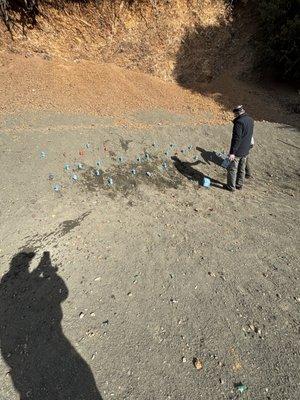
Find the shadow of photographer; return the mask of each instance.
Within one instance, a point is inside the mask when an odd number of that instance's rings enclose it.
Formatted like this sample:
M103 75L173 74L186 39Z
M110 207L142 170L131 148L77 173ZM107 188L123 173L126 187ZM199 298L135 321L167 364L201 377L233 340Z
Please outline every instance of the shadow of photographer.
M52 265L49 252L44 252L37 268L30 272L29 267L35 253L20 252L11 259L9 271L2 277L0 285L0 341L2 357L10 368L10 376L21 400L31 399L38 400L101 400L102 398L97 388L91 369L64 335L61 324L63 315L61 304L68 296L68 289L64 281L57 273L57 269Z

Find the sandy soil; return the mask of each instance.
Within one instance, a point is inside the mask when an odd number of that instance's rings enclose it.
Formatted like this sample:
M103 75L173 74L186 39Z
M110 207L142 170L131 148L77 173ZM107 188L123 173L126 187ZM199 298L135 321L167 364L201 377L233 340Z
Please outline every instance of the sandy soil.
M0 114L10 113L19 110L31 111L40 110L50 110L58 112L82 112L99 115L121 115L125 112L144 109L162 108L180 113L184 112L193 113L199 121L204 122L224 123L229 117L228 112L216 102L208 97L195 93L141 72L126 70L111 64L102 64L89 61L67 62L60 60L45 60L37 56L26 58L9 53L4 52L0 54Z
M152 98L153 104L139 98L125 109L127 96L115 92L103 114L93 112L81 85L75 85L70 92L65 91L67 81L38 80L39 73L32 74L28 85L29 69L24 61L24 79L17 79L15 72L0 78L8 100L1 103L0 142L1 177L0 182L0 336L1 350L0 373L0 398L12 400L98 400L102 399L153 400L243 399L268 400L295 400L299 398L299 288L298 215L299 141L296 126L256 121L255 135L256 145L251 154L254 178L242 190L233 194L219 188L225 180L225 171L212 161L211 151L227 151L232 124L213 124L219 117L217 105L209 106L204 98L170 85L154 96L151 86L144 85L143 98ZM202 117L181 107L186 98L191 98L189 105L202 112ZM210 190L200 187L204 177L209 177L216 182ZM26 90L35 80L38 93L32 101ZM98 100L108 99L109 89L97 87ZM23 251L36 253L33 259L19 254ZM167 92L178 93L177 103L169 96ZM50 76L60 70L49 66ZM97 99L91 93L91 104ZM50 107L51 95L55 107Z

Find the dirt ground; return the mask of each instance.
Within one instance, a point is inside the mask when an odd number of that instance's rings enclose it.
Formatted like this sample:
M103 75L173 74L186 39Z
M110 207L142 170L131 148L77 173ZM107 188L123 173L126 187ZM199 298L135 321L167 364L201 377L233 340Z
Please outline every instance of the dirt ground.
M48 110L56 112L81 113L119 117L121 124L123 114L138 110L150 110L158 108L162 108L172 112L193 114L195 119L203 123L223 123L230 118L227 110L213 99L183 88L150 75L136 71L127 70L111 64L80 60L76 62L67 62L63 60L45 60L37 56L25 57L0 50L0 115L4 115L18 111L32 112Z
M158 108L107 116L37 109L29 108L15 113L2 112L0 135L0 148L2 172L0 182L1 220L0 271L1 276L0 303L1 328L0 399L89 400L111 399L150 400L244 399L295 400L299 398L299 286L298 171L299 143L296 129L287 125L257 121L255 129L256 144L251 155L254 179L246 183L243 191L232 194L219 187L225 180L225 171L213 162L212 151L227 151L232 125L202 124L194 115ZM209 177L216 182L210 190L200 187L204 177ZM20 254L23 250L35 252L34 258Z

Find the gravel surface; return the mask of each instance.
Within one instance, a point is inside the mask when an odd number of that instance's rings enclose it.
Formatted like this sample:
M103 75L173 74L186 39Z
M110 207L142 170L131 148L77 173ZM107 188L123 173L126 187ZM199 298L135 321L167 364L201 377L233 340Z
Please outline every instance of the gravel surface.
M299 192L297 188L299 145L296 128L285 125L257 122L255 134L256 144L251 155L255 179L246 183L243 190L232 194L220 188L225 181L225 171L213 162L212 151L227 151L232 125L204 125L194 116L161 108L104 117L85 114L22 111L4 116L0 129L0 149L2 172L0 180L0 276L0 337L2 358L0 362L0 398L12 400L98 400L102 399L153 400L243 399L254 400L299 400L299 287L298 216ZM216 182L210 190L200 187L204 176ZM32 260L21 255L22 250L36 253Z

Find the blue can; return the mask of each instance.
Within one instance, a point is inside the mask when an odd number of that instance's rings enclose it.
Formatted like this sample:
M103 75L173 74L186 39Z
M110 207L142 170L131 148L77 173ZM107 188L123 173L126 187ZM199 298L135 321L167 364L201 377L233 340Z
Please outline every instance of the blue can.
M210 188L211 186L211 181L208 177L204 177L203 179L203 183L202 186L206 188Z

